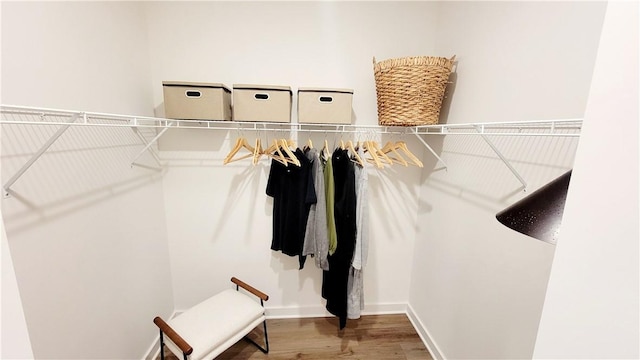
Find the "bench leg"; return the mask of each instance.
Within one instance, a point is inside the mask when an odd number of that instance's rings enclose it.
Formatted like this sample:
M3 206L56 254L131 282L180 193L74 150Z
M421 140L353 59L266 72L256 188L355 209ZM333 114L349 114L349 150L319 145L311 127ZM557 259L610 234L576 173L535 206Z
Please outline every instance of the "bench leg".
M265 340L265 347L263 347L258 344L253 340L248 337L245 337L248 341L255 345L261 351L266 354L269 352L269 346L267 329L266 318L264 322L263 321Z
M160 330L160 350L161 360L164 360L164 345L163 336L163 332L164 331Z
M160 332L160 358L161 360L165 360L164 349L163 331L161 329ZM188 360L188 355L184 353L183 352L183 356L184 360Z

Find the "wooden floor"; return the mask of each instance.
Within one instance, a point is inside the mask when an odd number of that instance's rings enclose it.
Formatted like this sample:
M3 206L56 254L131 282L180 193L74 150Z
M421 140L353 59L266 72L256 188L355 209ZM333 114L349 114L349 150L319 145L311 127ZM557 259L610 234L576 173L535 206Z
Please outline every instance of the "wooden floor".
M298 359L309 359L326 360L343 358L358 359L405 359L412 360L432 358L405 314L398 315L376 315L364 316L357 320L348 320L347 325L343 330L339 330L338 319L334 317L290 319L267 319L270 350L268 354L264 354L248 341L241 340L215 359L277 359L281 360ZM265 344L261 325L248 336L259 344ZM167 355L166 360L176 360L176 357ZM167 349L164 354L172 354Z

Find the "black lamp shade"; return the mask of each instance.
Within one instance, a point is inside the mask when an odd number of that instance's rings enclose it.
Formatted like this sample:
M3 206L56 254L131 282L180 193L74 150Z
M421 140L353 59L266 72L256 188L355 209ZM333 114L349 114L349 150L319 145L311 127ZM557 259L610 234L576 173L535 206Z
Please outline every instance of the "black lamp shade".
M561 224L571 175L571 171L568 172L559 177L512 205L500 212L496 216L497 220L511 229L545 242L556 244L559 229Z

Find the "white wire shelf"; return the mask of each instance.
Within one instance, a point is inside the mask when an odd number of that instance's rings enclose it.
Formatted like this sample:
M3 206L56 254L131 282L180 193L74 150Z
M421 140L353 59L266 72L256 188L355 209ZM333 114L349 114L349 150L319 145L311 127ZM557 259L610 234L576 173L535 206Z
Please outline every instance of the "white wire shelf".
M495 122L456 124L444 124L403 127L397 126L342 124L322 124L259 122L215 121L182 120L140 116L30 107L9 105L0 105L1 120L0 124L53 125L112 127L165 128L209 130L270 131L288 131L334 133L410 134L419 135L477 135L482 134L496 136L546 136L575 137L579 136L582 124L582 119L564 119L509 122ZM77 117L75 121L69 122L73 117Z
M405 127L372 125L278 123L274 122L201 121L193 120L183 120L127 115L6 105L0 105L0 124L35 125L54 125L59 127L55 134L49 138L33 156L3 186L6 197L10 192L10 188L35 161L44 154L53 143L71 126L116 127L129 127L137 134L144 146L130 164L137 165L136 160L146 152L150 153L161 168L161 161L152 147L154 143L170 129L179 129L257 131L289 132L294 135L300 132L311 132L370 135L375 134L413 134L437 160L447 168L447 164L431 147L424 139L422 135L471 135L480 136L491 148L521 183L526 191L527 183L493 143L489 138L493 136L534 136L579 137L582 125L582 119L564 119L456 124L443 124ZM159 129L153 139L149 140L139 133L142 128L154 128Z
M371 125L325 124L312 124L269 122L212 121L208 120L186 120L127 115L91 112L40 108L8 105L0 105L0 111L1 115L0 124L47 125L56 125L110 127L164 128L185 129L212 130L269 131L290 131L336 133L366 133L411 134L410 129L403 127L398 127ZM76 121L69 121L75 117Z
M505 136L546 136L569 137L579 137L582 125L582 119L554 119L552 120L532 120L522 121L500 122L467 123L463 124L445 124L417 126L415 128L416 133L422 135L480 135Z

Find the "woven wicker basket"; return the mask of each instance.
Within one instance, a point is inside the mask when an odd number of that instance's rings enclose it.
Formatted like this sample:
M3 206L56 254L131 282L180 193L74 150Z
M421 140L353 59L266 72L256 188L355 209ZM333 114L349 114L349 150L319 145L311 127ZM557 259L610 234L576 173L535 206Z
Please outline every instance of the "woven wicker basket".
M455 59L455 55L451 58L421 56L390 59L376 63L375 58L373 59L377 98L378 120L380 125L396 126L437 125L446 87Z

